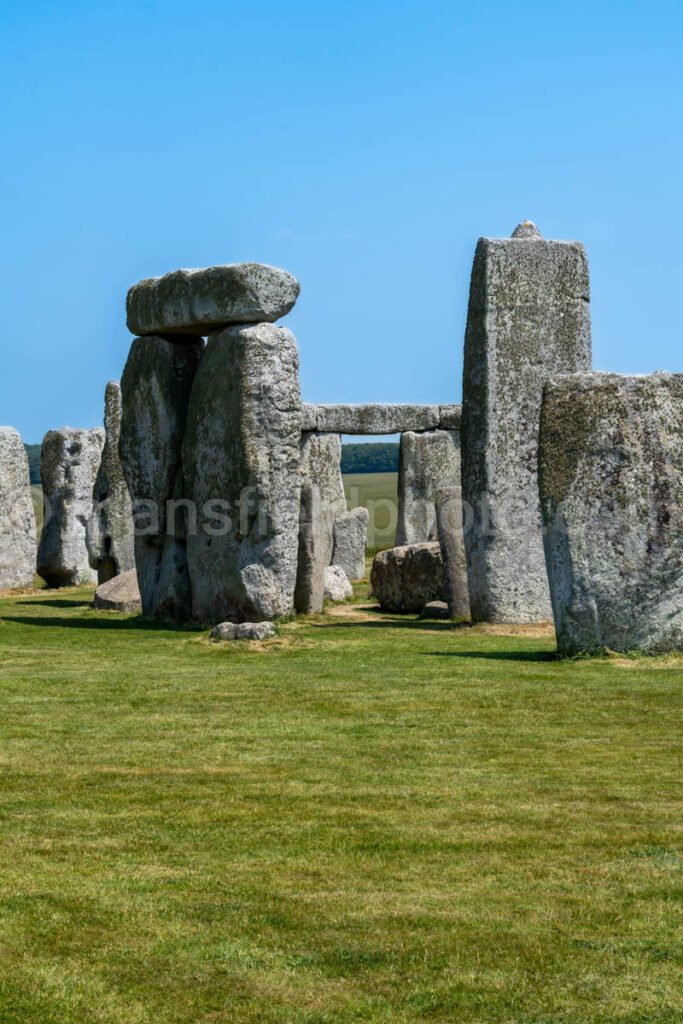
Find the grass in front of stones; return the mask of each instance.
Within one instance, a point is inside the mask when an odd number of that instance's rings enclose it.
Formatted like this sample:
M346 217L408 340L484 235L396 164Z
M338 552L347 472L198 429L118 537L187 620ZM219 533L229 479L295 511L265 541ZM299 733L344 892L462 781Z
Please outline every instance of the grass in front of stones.
M86 590L7 597L0 601L2 821L0 1021L48 1024L323 1024L433 1022L532 1024L672 1024L683 1019L681 987L683 864L680 761L682 659L607 659L557 662L550 631L470 628L378 613L360 602L282 626L279 638L259 644L211 645L204 634L146 625L134 617L92 611Z

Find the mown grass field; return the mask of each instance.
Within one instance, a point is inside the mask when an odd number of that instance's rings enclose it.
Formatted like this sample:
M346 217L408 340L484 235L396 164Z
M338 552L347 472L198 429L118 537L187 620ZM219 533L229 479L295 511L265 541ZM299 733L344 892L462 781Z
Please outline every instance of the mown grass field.
M0 600L0 814L0 1021L53 1024L321 1024L437 1022L504 1024L668 1024L683 1021L683 827L681 777L683 659L556 661L550 630L486 630L376 613L359 586L357 603L281 626L280 637L262 644L211 645L202 633L149 626L134 617L91 611L88 590L17 595Z
M398 473L378 473L374 474L345 474L343 478L348 508L363 507L368 508L370 515L368 531L368 548L374 551L393 546L395 539L398 491Z

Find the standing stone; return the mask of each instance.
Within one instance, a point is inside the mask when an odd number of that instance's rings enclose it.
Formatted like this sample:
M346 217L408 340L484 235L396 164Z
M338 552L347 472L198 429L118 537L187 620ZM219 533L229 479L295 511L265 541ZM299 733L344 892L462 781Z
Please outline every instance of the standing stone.
M298 547L297 575L294 598L294 605L296 612L304 614L322 612L324 601L325 569L327 564L323 557L324 546L322 534L322 520L320 512L320 492L318 487L307 482L302 484L301 490Z
M543 384L551 375L589 369L591 364L588 263L581 243L542 240L527 224L510 239L480 238L474 257L465 345L462 426L463 472L463 500L473 521L465 536L473 621L524 623L549 618L551 610L543 551L537 477L538 428Z
M334 520L334 549L331 563L342 568L350 580L359 580L365 578L365 556L369 517L368 509L362 507L358 507L348 512L344 512Z
M0 427L0 589L11 589L32 586L36 562L36 524L30 488L29 466L25 448L17 431L10 427Z
M86 525L91 515L94 483L100 464L105 439L103 429L88 430L65 427L47 432L43 441L41 456L41 475L44 499L45 517L37 558L37 571L49 587L73 586L97 582L97 575L90 566L86 541Z
M105 439L101 462L94 486L92 515L87 525L86 539L91 567L97 571L98 581L101 584L120 574L135 568L134 551L134 536L131 501L120 460L119 449L122 409L120 384L111 380L106 386L104 419Z
M341 439L338 434L322 433L302 433L301 446L301 475L302 483L309 482L318 487L320 495L321 537L323 546L321 556L326 566L331 564L334 546L334 525L336 518L347 512L347 507L341 471Z
M297 280L286 271L256 262L196 269L181 269L156 278L141 281L130 289L127 296L127 325L132 334L181 334L204 335L230 324L272 322L288 313L294 305L300 290Z
M442 560L444 593L451 618L466 619L470 617L469 591L463 525L463 516L461 490L460 486L452 486L441 489L436 496L436 512L437 528Z
M119 448L122 466L132 503L135 532L135 559L144 617L181 622L187 621L192 613L187 558L187 527L181 459L182 443L191 388L205 348L201 337L175 342L159 337L145 337L133 341L121 382L122 418Z
M423 433L406 432L401 435L399 460L398 511L396 539L397 546L438 539L436 519L435 498L439 489L448 486L460 485L461 474L460 451L460 435L458 430L436 430Z
M565 656L602 649L655 653L683 649L683 374L658 374L640 377L595 372L557 378L546 385L542 409L539 449L539 482L545 532L545 548L559 652Z
M210 338L192 390L183 450L186 493L196 507L201 525L188 536L188 558L192 588L193 618L204 624L272 620L292 612L297 566L300 490L301 407L296 340L288 330L269 324L234 326Z

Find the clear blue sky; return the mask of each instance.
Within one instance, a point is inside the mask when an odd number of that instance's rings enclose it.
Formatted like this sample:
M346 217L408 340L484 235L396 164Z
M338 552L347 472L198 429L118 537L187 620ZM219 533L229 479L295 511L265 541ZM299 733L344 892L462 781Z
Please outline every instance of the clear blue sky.
M30 443L56 425L89 426L101 422L104 384L121 374L130 341L125 325L125 292L136 280L185 266L256 260L286 267L303 283L299 304L286 321L300 341L304 399L322 401L458 401L469 272L478 235L507 235L525 216L535 220L546 237L578 238L586 244L591 264L595 366L623 371L682 370L680 297L683 280L683 4L669 3L502 2L474 3L386 0L244 0L62 0L5 0L0 7L0 82L3 328L0 423L15 425Z

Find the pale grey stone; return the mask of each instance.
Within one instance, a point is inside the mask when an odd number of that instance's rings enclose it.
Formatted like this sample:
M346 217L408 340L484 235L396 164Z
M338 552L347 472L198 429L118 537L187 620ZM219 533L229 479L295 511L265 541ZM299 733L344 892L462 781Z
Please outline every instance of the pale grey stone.
M308 422L315 415L316 429L321 432L358 435L376 435L398 433L408 430L430 430L438 427L440 418L440 409L438 405L382 404L364 404L330 405L322 404L315 407L315 413L307 412Z
M333 564L342 568L350 580L359 580L365 578L365 556L369 517L368 509L362 507L358 507L336 517L334 524L334 547L332 559Z
M513 232L511 237L514 239L541 239L542 236L534 222L529 220L525 220L517 225Z
M111 380L106 386L104 419L105 439L101 462L96 479L93 494L93 510L86 529L86 539L90 565L97 573L99 583L103 583L110 579L135 568L133 522L131 501L120 460L119 449L122 409L120 383Z
M318 487L308 482L303 482L301 489L298 546L297 576L294 597L294 606L296 611L303 614L318 613L322 611L324 602L324 574L327 563L325 559L326 539L323 535L323 522L320 507L320 491Z
M683 374L657 374L645 377L587 373L556 378L546 385L542 409L539 449L539 481L545 531L545 548L559 652L565 656L607 648L617 651L664 652L683 649Z
M524 623L545 620L552 614L543 553L537 478L537 445L542 387L551 375L591 368L588 261L581 243L550 241L530 237L521 239L480 239L474 257L465 345L462 429L463 471L463 500L473 517L472 528L465 531L473 621Z
M127 324L131 333L140 335L173 333L203 335L231 324L272 322L288 313L295 304L300 288L295 278L286 271L260 263L243 263L198 269L181 269L156 278L141 281L129 290L127 298Z
M95 480L99 468L104 442L104 431L100 429L87 430L65 427L47 432L42 444L41 459L41 475L44 499L45 518L37 556L37 571L49 587L73 586L97 582L97 575L90 566L86 541L86 525L92 513L92 499Z
M317 405L307 403L302 404L302 431L304 432L317 431Z
M0 589L13 589L32 586L36 562L36 524L30 488L29 469L26 451L18 432L10 427L0 427Z
M246 622L242 623L224 622L215 626L210 633L210 638L218 641L243 640L262 641L277 635L277 631L272 622L258 621L260 622Z
M158 337L146 337L133 341L121 382L122 402L122 423L119 449L123 471L132 501L135 531L135 558L144 616L149 618L185 622L191 617L191 599L186 550L188 525L184 500L181 452L191 388L205 347L200 337L182 344Z
M459 404L452 404L450 405L441 405L439 408L439 428L443 430L459 430L461 426L462 406Z
M437 430L423 433L408 432L402 433L400 441L398 491L398 507L396 541L397 546L438 539L435 503L436 494L441 488L460 484L460 431Z
M432 619L447 620L451 618L451 614L447 603L443 601L431 601L426 604L420 614L420 618L427 619Z
M334 544L334 523L337 517L346 512L347 508L341 470L341 439L338 434L307 432L302 434L300 467L302 483L312 483L318 488L320 493L319 512L321 519L321 538L322 544L321 557L325 566L331 564Z
M119 574L100 584L95 593L93 604L95 609L132 613L140 613L142 609L139 586L135 569L130 569Z
M274 620L292 612L296 578L299 529L301 412L296 338L287 330L265 323L231 327L211 337L193 385L183 446L183 460L186 494L198 511L199 527L188 535L188 560L191 580L193 619L202 623Z
M371 573L371 590L383 610L405 613L419 613L428 602L443 599L443 571L439 544L434 542L423 542L405 546L398 546L378 553L373 562Z
M345 601L353 596L353 588L345 572L340 566L334 565L330 565L325 568L324 579L324 599L337 603Z
M444 593L452 618L470 619L469 591L463 525L463 514L461 490L460 486L452 486L441 489L437 494L435 503L437 528L442 558Z

